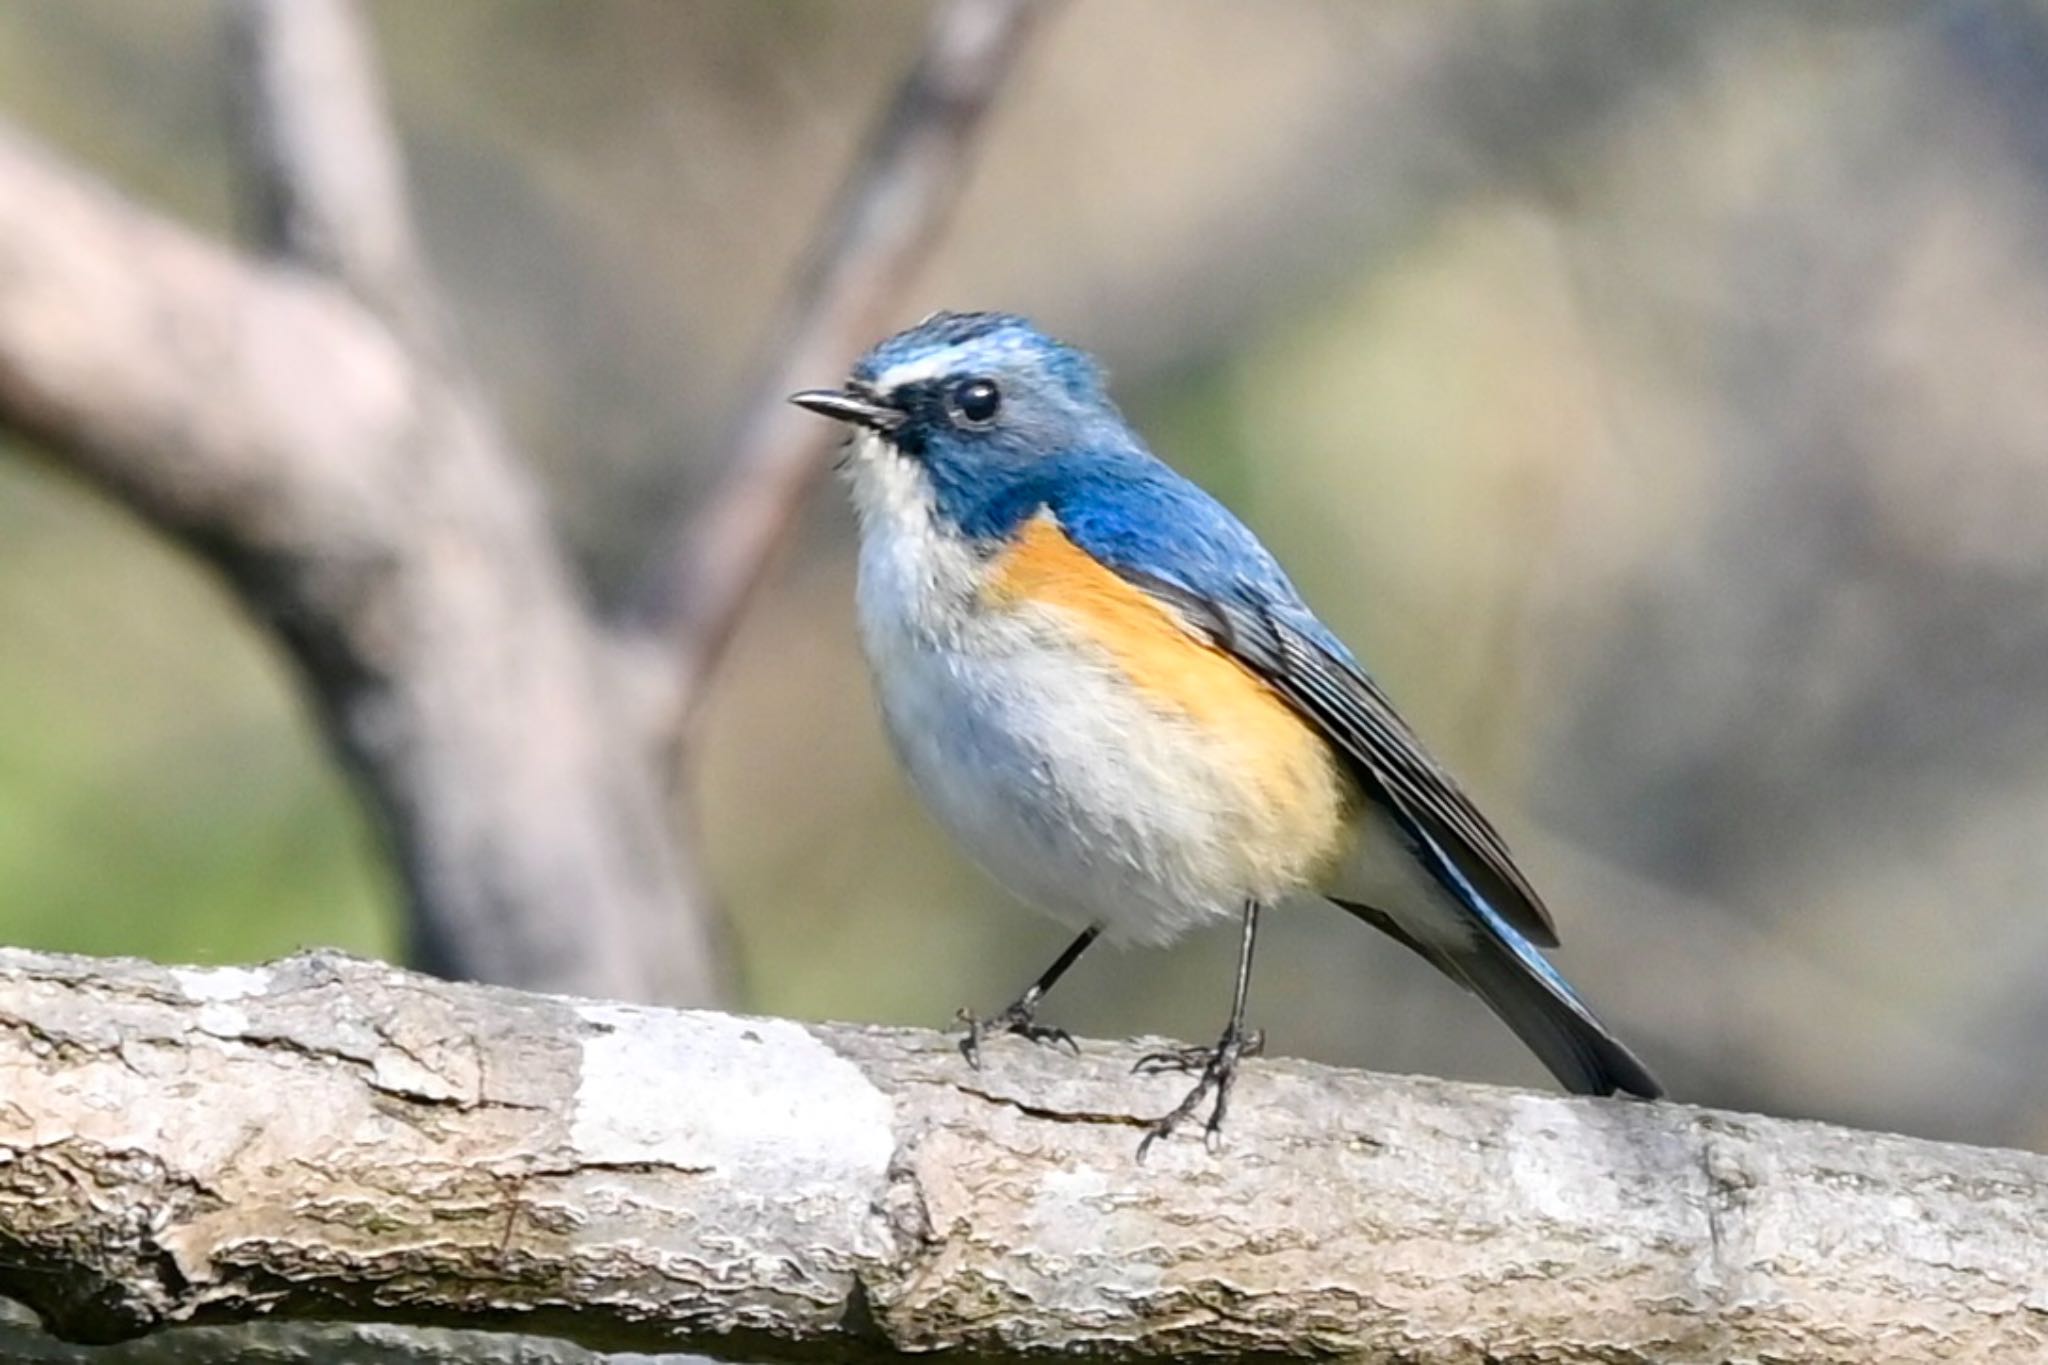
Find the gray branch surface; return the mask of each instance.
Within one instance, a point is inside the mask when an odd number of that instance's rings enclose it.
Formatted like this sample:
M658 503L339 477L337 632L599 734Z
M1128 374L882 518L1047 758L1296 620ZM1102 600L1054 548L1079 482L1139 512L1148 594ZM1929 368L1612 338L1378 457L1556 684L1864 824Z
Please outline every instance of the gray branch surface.
M180 1323L288 1318L500 1328L559 1337L593 1349L698 1350L747 1359L878 1359L909 1351L958 1360L1352 1358L1414 1362L2037 1362L2048 1352L2048 1158L1670 1105L1586 1100L1265 1060L1249 1065L1222 1155L1177 1139L1134 1162L1141 1121L1170 1105L1183 1081L1129 1076L1133 1045L1090 1045L1081 1060L1005 1040L976 1074L944 1036L573 1000L457 984L325 953L258 968L187 969L0 951L0 1292L34 1306L60 1336L110 1342Z
M0 1300L0 1360L10 1365L510 1365L706 1365L706 1356L680 1353L593 1352L565 1340L509 1332L351 1322L266 1319L235 1325L181 1326L115 1344L93 1345L62 1341L40 1330L32 1314L12 1301Z

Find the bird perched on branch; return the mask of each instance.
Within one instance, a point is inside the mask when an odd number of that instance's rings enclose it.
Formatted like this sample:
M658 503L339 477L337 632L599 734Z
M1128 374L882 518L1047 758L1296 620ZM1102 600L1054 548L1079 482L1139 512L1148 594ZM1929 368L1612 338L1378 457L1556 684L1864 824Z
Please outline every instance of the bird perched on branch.
M1241 943L1230 1021L1215 1046L1148 1055L1142 1070L1184 1070L1200 1078L1183 1102L1150 1126L1146 1148L1210 1103L1208 1140L1221 1131L1238 1062L1260 1046L1243 1017L1260 909L1302 892L1325 897L1393 937L1483 999L1572 1092L1657 1097L1658 1083L1591 1013L1538 949L1557 943L1550 916L1496 830L1430 755L1352 654L1311 612L1267 549L1225 507L1154 457L1111 402L1093 359L1010 314L941 313L869 350L842 388L801 391L791 401L853 428L843 465L860 523L858 606L863 643L894 745L931 809L993 876L1029 903L1078 929L1078 937L1016 1001L987 1020L966 1016L968 1060L993 1031L1067 1043L1035 1018L1040 999L1098 937L1157 945L1212 921L1239 920Z

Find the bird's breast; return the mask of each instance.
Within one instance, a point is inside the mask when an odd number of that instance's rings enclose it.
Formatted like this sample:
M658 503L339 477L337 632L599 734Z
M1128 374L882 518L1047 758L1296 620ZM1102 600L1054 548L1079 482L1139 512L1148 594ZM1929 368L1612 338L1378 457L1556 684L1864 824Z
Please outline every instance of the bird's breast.
M992 609L1045 615L1070 632L1079 651L1098 653L1113 669L1115 685L1126 687L1150 710L1201 747L1214 748L1275 815L1320 816L1331 793L1334 765L1327 743L1262 679L1232 655L1190 632L1171 610L1076 546L1049 516L1029 521L1010 547L994 561L982 597Z
M1114 936L1161 942L1193 923L1232 914L1247 899L1271 900L1312 884L1341 852L1356 795L1325 742L1245 666L1190 634L1167 609L1074 546L1050 518L1040 517L993 556L942 543L863 546L861 596L863 634L892 738L929 805L996 877L1039 907L1071 921L1102 923Z

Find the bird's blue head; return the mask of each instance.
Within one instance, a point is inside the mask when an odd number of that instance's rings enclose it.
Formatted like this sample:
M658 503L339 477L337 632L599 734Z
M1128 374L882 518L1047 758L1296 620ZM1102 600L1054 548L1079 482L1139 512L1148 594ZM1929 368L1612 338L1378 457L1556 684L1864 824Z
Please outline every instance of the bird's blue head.
M849 424L865 435L853 443L848 465L865 515L886 492L890 504L924 503L970 537L1002 535L1043 502L1044 484L1080 456L1101 457L1136 452L1135 440L1107 395L1099 368L1085 352L1052 339L1022 317L999 313L939 313L873 347L856 363L844 390L809 390L791 396L792 402Z

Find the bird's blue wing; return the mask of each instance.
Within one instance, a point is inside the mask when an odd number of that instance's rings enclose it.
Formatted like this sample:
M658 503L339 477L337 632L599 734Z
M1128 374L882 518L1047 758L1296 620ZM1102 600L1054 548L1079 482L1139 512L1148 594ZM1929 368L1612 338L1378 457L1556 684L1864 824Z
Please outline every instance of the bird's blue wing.
M1313 615L1274 558L1248 529L1211 496L1147 455L1050 462L1035 491L1072 541L1092 557L1170 606L1189 628L1227 651L1261 676L1351 761L1367 792L1426 833L1425 846L1453 864L1462 880L1510 925L1539 944L1552 947L1558 941L1547 908L1515 862L1501 835L1425 749L1385 694L1340 641Z

